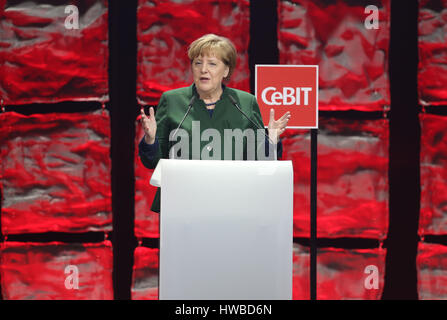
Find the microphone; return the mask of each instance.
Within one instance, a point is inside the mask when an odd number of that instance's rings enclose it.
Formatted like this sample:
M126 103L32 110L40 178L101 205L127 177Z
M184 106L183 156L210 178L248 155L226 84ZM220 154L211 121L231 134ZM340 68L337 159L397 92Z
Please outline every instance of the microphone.
M272 140L265 134L265 130L264 128L259 127L259 125L257 124L245 114L235 99L232 95L228 95L233 105L249 120L257 129L261 129L262 131L261 131L264 135L269 141L269 143L274 144ZM263 128L264 130L262 130Z
M196 95L193 95L189 102L187 111L186 112L181 121L174 132L172 136L172 137L169 138L170 141L173 141L175 138L179 129L183 123L190 111L194 102L196 99ZM173 160L174 156L174 148L170 148L172 149L168 152L171 154L170 156Z
M173 136L169 139L173 141L179 129L189 113L192 107L192 106L196 99L196 95L192 95L194 96L190 99L188 106L188 108L183 118L174 132Z

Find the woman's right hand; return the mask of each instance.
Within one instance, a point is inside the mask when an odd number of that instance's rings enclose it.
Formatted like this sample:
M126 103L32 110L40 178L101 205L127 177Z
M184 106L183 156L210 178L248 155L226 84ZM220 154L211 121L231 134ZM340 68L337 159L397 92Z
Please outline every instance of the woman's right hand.
M140 113L141 111L141 122L145 135L144 139L147 144L153 144L155 141L157 126L154 113L154 108L150 106L149 112L149 116L146 116L145 111L144 113L144 108L141 108Z

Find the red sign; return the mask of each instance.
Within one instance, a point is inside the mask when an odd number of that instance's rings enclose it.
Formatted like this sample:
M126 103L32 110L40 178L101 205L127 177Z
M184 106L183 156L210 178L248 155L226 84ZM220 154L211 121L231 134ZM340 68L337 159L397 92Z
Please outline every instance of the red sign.
M255 93L260 109L264 124L268 125L270 114L270 109L275 109L275 119L281 117L285 112L290 111L291 117L288 123L288 128L298 128L305 129L318 128L318 65L256 65L255 82L256 93Z

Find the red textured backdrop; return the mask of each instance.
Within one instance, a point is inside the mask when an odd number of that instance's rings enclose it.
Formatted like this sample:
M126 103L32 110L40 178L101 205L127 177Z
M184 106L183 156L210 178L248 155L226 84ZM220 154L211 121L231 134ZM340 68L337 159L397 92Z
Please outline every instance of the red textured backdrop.
M380 249L353 249L349 250L343 249L326 248L318 250L317 265L317 299L359 299L376 300L380 299L383 291L384 279L386 250ZM137 247L134 254L134 264L132 282L132 300L154 300L158 298L158 249L153 249L142 247ZM308 248L294 243L293 262L293 300L307 300L311 297L309 293L310 287L309 275L310 269L310 257ZM369 274L364 273L367 265L375 265L378 269L379 289L366 289L364 283Z
M351 249L319 248L317 255L317 299L322 300L343 300L345 299L380 300L383 292L384 282L386 250L378 248L374 249ZM309 248L294 243L293 300L306 300L310 299L310 283L309 279L310 265L310 259ZM376 266L378 271L378 289L371 288L369 289L365 287L365 279L366 281L370 273L365 273L365 268L372 265Z
M135 233L136 237L159 238L159 214L150 210L157 188L149 184L150 179L153 171L144 167L139 158L138 153L138 144L144 135L144 133L139 120L141 116L138 116L136 124L136 137L135 144L136 146L134 154L135 182Z
M16 0L16 1L0 1L0 96L6 104L15 105L44 102L51 103L67 100L108 100L108 17L107 0L86 0L64 1L43 1ZM70 30L65 28L65 21L69 14L64 12L67 5L76 5L79 9L79 29Z
M443 0L419 0L419 21L418 26L419 38L419 68L418 76L419 100L422 105L447 105L447 1Z
M364 21L368 15L364 13L365 9L365 2L358 3L351 1L338 0L329 2L322 0L278 0L278 44L281 64L302 64L319 65L319 109L324 110L342 110L353 109L365 111L380 110L385 106L390 106L390 100L388 70L388 53L390 18L390 0L374 1L381 3L379 18L379 29L365 29Z
M317 265L317 298L321 300L333 299L337 300L342 299L353 299L376 300L381 299L384 285L385 263L386 250L377 248L375 249L343 249L326 248L318 250ZM366 266L375 266L378 270L378 289L371 288L371 289L366 288L365 283L370 273L365 273Z
M418 295L420 300L447 300L447 246L442 245L419 242L418 247L417 261Z
M389 124L387 119L371 120L320 119L318 139L317 217L318 237L328 237L333 238L340 237L385 238L388 228L388 164L389 152L388 148ZM283 160L292 160L294 171L294 237L310 237L310 136L308 130L294 130L290 129L285 132L283 143L284 147Z
M249 0L209 0L163 1L159 0L149 1L140 0L138 10L138 70L137 95L141 104L148 104L155 105L164 91L184 86L189 86L192 82L189 60L187 56L187 50L190 43L204 34L213 33L227 37L234 42L238 53L237 67L228 85L242 90L249 91L249 80L250 74L248 62L249 26Z
M305 247L298 244L294 243L293 248L293 279L292 300L310 300L310 252L308 247Z
M5 300L113 300L112 268L113 262L111 241L105 241L101 243L89 244L74 243L70 244L57 242L39 243L4 242L1 254L0 272L2 295ZM74 266L78 269L79 288L68 289L66 285L66 278L74 275L72 271L66 271L66 266Z
M136 247L134 254L134 262L132 279L131 298L133 300L154 300L158 299L158 286L159 250L143 247Z
M106 111L87 114L53 114L26 116L8 112L0 115L0 180L2 233L7 234L54 231L75 232L111 231L110 174L110 120ZM0 0L0 96L6 104L51 103L67 100L108 100L108 51L107 0L50 1ZM320 109L374 111L389 105L388 52L390 16L390 0L380 0L380 30L367 30L364 26L364 3L342 0L279 0L278 5L278 43L281 64L318 64L320 68ZM370 121L321 119L318 152L318 237L367 237L383 239L388 229L388 121L383 119ZM163 91L192 83L186 46L203 34L211 32L227 36L234 41L239 52L238 67L229 85L249 91L248 45L249 41L249 0L140 1L138 11L138 97L143 104L156 104ZM3 299L113 299L111 243L107 241L99 244L30 243L2 242L0 273ZM382 291L386 250L380 249L354 250L326 248L318 251L318 299L379 299ZM446 218L446 117L422 114L420 118L422 130L421 143L421 201L420 234L446 234ZM422 105L447 105L446 51L447 0L420 0L419 27L419 97ZM284 139L284 158L294 161L294 237L309 237L309 193L310 169L308 132L287 130ZM421 242L417 259L419 296L423 299L446 299L446 246ZM149 186L150 171L143 168L136 154L135 231L137 237L158 237L158 214L149 211L156 188ZM158 250L138 247L135 251L132 299L155 299L157 295ZM294 299L309 299L309 256L307 248L294 245ZM64 29L65 7L74 3L80 10L80 30ZM80 271L80 290L67 290L64 285L66 265L77 265ZM380 285L378 290L364 288L364 269L368 264L379 267ZM137 143L143 134L137 124Z
M427 114L420 114L421 134L420 167L421 195L421 203L419 229L419 234L447 234L447 156L447 117Z
M112 229L111 205L111 196L110 125L110 119L107 111L100 110L93 113L61 114L40 114L26 116L11 112L0 114L0 186L2 190L2 204L1 221L3 234L32 233L53 231L64 232L108 231Z

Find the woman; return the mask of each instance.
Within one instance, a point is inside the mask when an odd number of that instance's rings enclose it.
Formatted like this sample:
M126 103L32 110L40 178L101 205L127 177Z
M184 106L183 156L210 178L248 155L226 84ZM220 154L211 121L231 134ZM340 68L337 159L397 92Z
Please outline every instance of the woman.
M162 94L155 116L153 107L149 109L148 117L141 108L141 120L145 135L139 145L139 155L142 162L147 168L154 169L160 158L167 158L180 157L188 159L252 159L255 148L250 130L257 130L264 127L258 104L254 96L241 90L229 88L222 83L228 81L235 68L237 55L234 45L226 38L212 34L208 34L194 41L190 46L188 52L194 81L191 86L168 91ZM274 113L272 108L268 128L268 136L261 137L266 149L272 146L282 148L278 138L283 133L290 118L290 112L286 112L280 119L274 121ZM160 190L158 188L151 210L160 213ZM182 147L175 152L175 146L178 142ZM213 140L207 139L203 136L213 136ZM236 145L238 141L242 142L241 146ZM257 153L253 158L258 160ZM241 137L242 130L246 134Z

